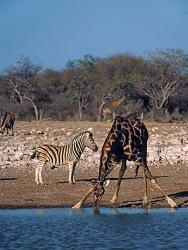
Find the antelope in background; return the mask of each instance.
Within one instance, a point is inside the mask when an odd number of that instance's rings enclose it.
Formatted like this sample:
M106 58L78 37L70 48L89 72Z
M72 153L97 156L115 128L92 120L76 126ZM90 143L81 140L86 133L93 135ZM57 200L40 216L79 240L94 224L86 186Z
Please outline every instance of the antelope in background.
M116 115L116 111L119 106L124 102L125 98L125 96L124 96L120 98L111 102L112 103L107 103L104 97L103 96L101 107L100 105L99 112L100 120L103 121L113 118L111 119L115 119Z
M9 129L11 129L12 133L12 135L14 135L13 126L14 128L15 117L13 113L6 112L2 120L2 122L0 128L0 133L2 133L3 134L6 128L7 130L7 136L9 133ZM2 118L2 115L1 116Z

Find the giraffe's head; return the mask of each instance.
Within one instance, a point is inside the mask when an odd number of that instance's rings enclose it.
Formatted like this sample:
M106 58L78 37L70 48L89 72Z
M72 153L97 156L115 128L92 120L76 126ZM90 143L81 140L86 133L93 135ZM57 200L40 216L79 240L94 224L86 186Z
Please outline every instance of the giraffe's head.
M92 128L89 128L85 133L85 143L86 147L87 147L95 152L99 151L98 150L98 147L96 143L95 142L93 134L92 130L93 132Z
M103 183L98 182L95 187L94 196L94 210L98 210L100 205L100 202L102 198L105 191L103 184Z
M104 187L109 185L109 182L111 181L107 180L105 181L96 181L92 184L95 186L94 193L94 210L98 210L100 205L100 202L102 198L105 191L105 188Z

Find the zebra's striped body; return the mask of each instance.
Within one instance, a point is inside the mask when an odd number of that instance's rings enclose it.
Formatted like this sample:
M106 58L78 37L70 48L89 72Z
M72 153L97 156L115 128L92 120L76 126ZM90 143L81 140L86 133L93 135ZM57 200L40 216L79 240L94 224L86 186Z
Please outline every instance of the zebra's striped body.
M80 158L85 148L87 147L95 152L99 149L98 148L94 140L93 134L89 131L85 131L74 138L70 144L67 144L63 146L43 145L36 148L35 152L32 157L33 159L35 155L39 161L39 165L37 167L35 171L35 180L37 184L43 184L41 172L44 165L48 162L54 165L60 165L67 164L68 162L69 168L69 183L75 183L74 176L75 169L76 165Z

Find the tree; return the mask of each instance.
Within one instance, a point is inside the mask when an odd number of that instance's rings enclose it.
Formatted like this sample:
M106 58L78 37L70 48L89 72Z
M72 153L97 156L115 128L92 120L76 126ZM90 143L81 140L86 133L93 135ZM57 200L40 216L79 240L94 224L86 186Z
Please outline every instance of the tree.
M168 101L170 97L174 95L176 91L180 89L182 85L184 77L184 74L187 69L188 65L188 58L186 54L181 50L157 50L156 52L152 53L147 61L147 69L146 74L137 76L137 82L135 83L138 89L141 91L152 100L153 107L156 111L160 111L165 109Z
M41 90L39 86L37 84L37 80L38 74L41 70L41 67L38 65L33 64L33 63L29 58L21 56L16 62L16 63L12 65L8 68L6 72L5 79L6 82L10 87L12 95L12 99L13 99L15 103L19 103L22 104L26 101L28 101L32 106L34 110L36 121L40 120L42 116L42 114L44 110L39 104L40 95L37 93L41 91Z
M98 59L96 59L90 55L86 55L83 59L73 61L69 61L67 64L67 69L65 72L67 79L69 83L69 86L74 94L77 100L78 106L79 119L83 121L83 114L85 110L86 110L89 103L89 98L92 94L94 89L93 75L95 70L95 64L97 60Z

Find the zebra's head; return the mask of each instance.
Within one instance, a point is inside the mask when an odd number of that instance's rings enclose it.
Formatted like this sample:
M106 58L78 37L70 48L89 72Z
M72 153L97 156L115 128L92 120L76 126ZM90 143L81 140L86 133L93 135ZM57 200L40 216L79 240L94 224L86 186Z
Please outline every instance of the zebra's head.
M93 134L91 130L92 129L88 129L85 133L85 146L87 147L95 152L99 151L98 150L98 147L96 143L95 142Z

